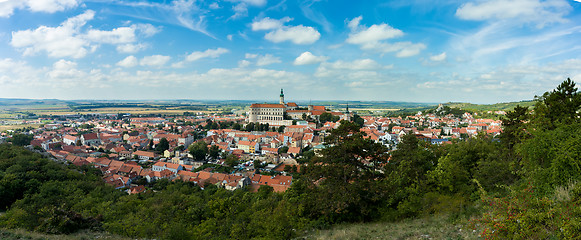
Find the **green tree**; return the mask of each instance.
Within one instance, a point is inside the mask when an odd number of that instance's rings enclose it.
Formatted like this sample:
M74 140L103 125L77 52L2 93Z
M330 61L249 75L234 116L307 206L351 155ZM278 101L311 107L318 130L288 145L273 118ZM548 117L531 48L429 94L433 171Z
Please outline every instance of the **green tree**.
M364 123L365 122L363 118L361 118L358 114L354 114L352 120L355 123L360 127L363 127Z
M159 142L155 147L155 152L159 153L163 153L164 151L169 149L169 143L167 139L165 138L161 138Z
M320 123L331 122L335 122L339 120L340 118L337 116L332 115L331 113L325 112L326 113L322 113L319 117L319 121Z
M510 149L516 144L526 137L525 127L525 123L529 118L528 107L522 107L518 104L513 111L509 111L506 115L502 120L503 131L500 138L506 146Z
M14 134L11 140L14 145L21 146L25 146L30 145L31 141L32 141L33 137L32 135L22 134Z
M289 147L287 146L282 146L284 147L280 147L278 150L279 155L280 154L283 153L287 153L289 149Z
M341 125L336 129L332 130L330 136L326 138L326 148L321 151L321 155L312 157L306 176L309 183L319 182L313 193L309 193L314 199L306 207L312 211L313 217L320 217L332 222L339 221L359 221L369 219L377 214L377 203L383 201L383 192L377 187L377 181L383 178L381 171L381 165L387 163L388 157L387 150L384 146L364 137L364 133L360 132L359 126L354 123L346 121L341 121Z
M220 153L220 149L217 145L213 145L209 148L208 153L210 158L215 160L216 159L217 159Z
M249 132L254 131L255 127L255 124L251 122L247 124L246 125L245 130Z
M388 198L388 206L396 211L392 217L398 218L415 216L423 210L423 194L425 194L428 186L428 171L433 170L438 163L437 160L439 155L434 146L426 142L418 140L415 134L410 133L403 136L401 141L397 146L397 150L392 152L390 162L385 166L386 178L385 184L388 190L391 193Z
M536 102L534 115L533 119L536 127L541 128L554 129L559 124L569 124L579 120L579 111L581 107L581 96L577 90L575 82L574 82L569 78L562 83L554 90L550 92L546 92L541 96L536 96L535 98Z
M207 143L204 141L198 141L189 146L188 149L193 158L199 161L202 161L206 159L206 155L208 154L208 150Z
M239 158L235 155L231 154L227 154L229 155L225 158L224 162L227 166L232 167L233 167L239 164Z

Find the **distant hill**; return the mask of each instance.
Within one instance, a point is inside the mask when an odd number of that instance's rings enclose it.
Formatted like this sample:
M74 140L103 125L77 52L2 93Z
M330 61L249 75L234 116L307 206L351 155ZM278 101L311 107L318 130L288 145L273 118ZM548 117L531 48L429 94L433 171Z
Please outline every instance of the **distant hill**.
M510 111L514 109L518 105L531 108L534 106L535 102L532 100L526 100L528 101L512 102L501 103L491 104L479 104L465 103L451 102L443 104L452 108L459 108L464 110L475 111Z

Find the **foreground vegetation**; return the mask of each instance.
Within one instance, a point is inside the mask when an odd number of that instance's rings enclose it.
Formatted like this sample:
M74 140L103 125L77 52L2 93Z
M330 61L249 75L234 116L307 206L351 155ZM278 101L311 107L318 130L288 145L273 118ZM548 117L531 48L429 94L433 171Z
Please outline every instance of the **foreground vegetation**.
M127 195L102 183L100 173L94 168L62 165L16 146L0 144L0 211L7 210L0 218L0 228L17 228L53 234L70 234L80 230L102 231L134 238L191 239L286 239L298 237L319 238L349 238L354 235L374 237L366 231L379 231L387 234L387 230L365 224L343 228L345 235L318 231L338 224L372 222L400 222L402 238L429 235L435 238L470 238L477 234L484 238L497 239L518 239L577 238L581 229L581 122L579 116L581 97L573 81L567 80L554 90L536 98L533 112L527 107L516 106L503 120L504 131L498 140L485 135L439 147L419 140L413 134L405 135L395 151L388 153L384 146L364 138L357 124L344 122L326 138L327 148L300 161L306 163L295 176L292 187L284 193L274 193L270 187L262 187L255 193L245 190L229 191L210 185L203 189L190 183L159 180L145 194ZM425 225L437 227L444 221L451 224L440 235L428 229L405 233L405 222L425 221L431 217L446 216L445 220L427 221ZM452 229L459 225L470 234L464 235Z

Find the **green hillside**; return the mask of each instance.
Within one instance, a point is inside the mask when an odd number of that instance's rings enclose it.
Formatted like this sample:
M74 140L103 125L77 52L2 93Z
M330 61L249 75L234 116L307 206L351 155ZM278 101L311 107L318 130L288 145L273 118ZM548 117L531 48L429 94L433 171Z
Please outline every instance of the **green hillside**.
M465 103L451 102L443 104L452 108L459 108L464 110L475 111L509 111L514 109L518 105L531 108L534 106L535 102L531 100L527 101L513 102L490 104L479 104Z

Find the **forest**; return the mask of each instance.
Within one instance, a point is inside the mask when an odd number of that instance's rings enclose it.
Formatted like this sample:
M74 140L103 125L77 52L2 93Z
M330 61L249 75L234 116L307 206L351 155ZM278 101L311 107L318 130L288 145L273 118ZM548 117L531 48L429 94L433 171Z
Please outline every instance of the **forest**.
M395 151L389 151L382 145L365 138L356 123L344 122L326 138L327 148L302 160L301 172L293 173L293 185L285 193L274 193L270 187L261 187L256 193L246 189L230 191L211 185L200 187L188 182L160 180L151 185L145 193L130 196L103 183L100 171L89 166L79 167L58 163L18 146L7 144L0 145L0 209L6 212L0 216L0 228L16 228L53 234L72 233L80 230L103 231L134 238L187 239L291 239L341 223L396 221L444 213L450 222L467 221L477 227L485 239L570 239L578 237L581 227L581 121L580 115L581 95L572 80L568 79L552 90L536 97L533 108L517 106L502 119L503 132L498 139L484 135L440 146L418 140L414 134L405 135Z

